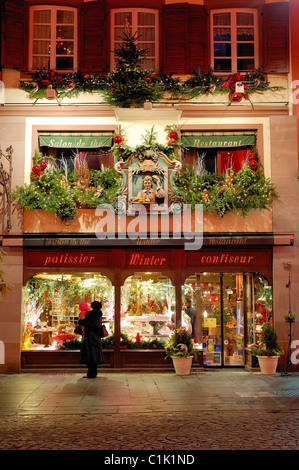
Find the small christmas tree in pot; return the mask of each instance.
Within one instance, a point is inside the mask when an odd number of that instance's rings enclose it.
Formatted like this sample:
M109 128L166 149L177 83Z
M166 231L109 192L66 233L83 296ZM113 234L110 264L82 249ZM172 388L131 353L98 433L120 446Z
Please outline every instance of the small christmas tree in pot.
M193 359L194 345L191 333L182 327L178 327L170 338L169 343L165 346L166 358L171 358L175 369L176 375L189 375L191 370L192 362Z
M266 321L263 326L260 340L258 344L254 344L249 346L252 356L257 356L262 374L269 375L275 374L279 358L284 352L278 344L277 339L277 334L273 325Z

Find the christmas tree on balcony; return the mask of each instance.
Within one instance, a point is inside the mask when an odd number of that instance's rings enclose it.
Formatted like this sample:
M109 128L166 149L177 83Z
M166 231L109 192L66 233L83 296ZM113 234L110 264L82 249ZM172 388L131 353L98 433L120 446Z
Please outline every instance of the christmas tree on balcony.
M136 31L133 35L129 24L126 20L125 29L122 38L122 42L114 51L116 65L114 70L107 75L107 87L104 91L105 101L110 105L124 108L135 107L142 107L145 101L153 102L157 101L163 96L163 92L158 80L154 76L153 71L145 70L142 66L142 62L147 54L147 50L137 48L138 37Z

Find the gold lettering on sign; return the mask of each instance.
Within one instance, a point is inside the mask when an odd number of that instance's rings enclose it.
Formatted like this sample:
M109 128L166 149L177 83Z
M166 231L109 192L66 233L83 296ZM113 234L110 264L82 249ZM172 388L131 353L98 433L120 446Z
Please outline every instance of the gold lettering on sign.
M49 245L52 246L86 246L90 244L90 240L80 239L50 239L49 241Z
M213 239L209 240L209 245L224 245L228 244L235 245L243 245L247 244L247 239L241 239L237 238L233 239L226 239L223 238L219 239Z
M137 245L156 245L160 244L161 240L159 239L146 239L138 238L136 242Z

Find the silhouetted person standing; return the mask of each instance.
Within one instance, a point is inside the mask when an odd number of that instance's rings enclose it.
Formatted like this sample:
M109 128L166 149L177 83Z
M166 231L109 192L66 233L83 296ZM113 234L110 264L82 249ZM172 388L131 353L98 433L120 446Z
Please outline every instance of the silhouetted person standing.
M97 375L97 365L103 363L103 355L101 343L102 321L102 306L101 302L95 301L91 303L92 310L86 312L85 317L79 320L78 324L84 327L80 355L80 364L86 364L88 367L87 375L83 378L95 378Z
M192 306L192 303L190 298L186 298L185 303L185 310L186 314L190 317L190 319L192 330L192 335L193 339L196 338L197 334L197 322L196 313Z

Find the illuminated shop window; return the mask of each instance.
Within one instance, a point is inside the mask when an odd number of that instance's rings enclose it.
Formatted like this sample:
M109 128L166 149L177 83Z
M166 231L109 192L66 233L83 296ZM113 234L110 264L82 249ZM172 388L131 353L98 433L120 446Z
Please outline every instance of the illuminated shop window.
M114 333L114 288L110 280L101 274L89 273L63 274L59 273L41 273L33 276L28 280L23 290L23 323L22 350L57 350L80 349L82 335L75 332L80 312L80 303L85 301L88 305L95 300L102 302L103 320L109 334Z
M267 279L260 274L246 275L246 290L252 294L248 298L247 316L248 344L256 343L259 341L262 330L263 323L268 322L272 323L273 319L272 304L272 287Z
M240 274L236 273L197 273L186 280L182 288L182 299L190 298L192 307L196 313L196 326L198 343L202 344L204 365L209 367L222 366L244 366L244 346L258 341L262 328L263 323L268 321L272 322L272 289L266 278L259 274L253 273Z
M175 315L175 288L172 284L169 278L159 273L151 272L146 272L142 273L137 273L127 278L121 290L121 332L132 341L146 344L154 340L158 340L156 344L162 347L163 343L167 343L171 334L174 332L176 322Z
M111 11L111 29L112 33L111 36L112 40L111 49L111 68L114 69L114 56L113 52L121 44L126 22L128 22L131 28L132 34L137 33L137 48L147 50L146 58L143 61L143 67L148 70L153 69L158 69L158 13L156 10L144 9L116 9Z
M29 40L29 70L33 70L76 71L77 69L77 9L63 6L44 6L38 5L30 7Z
M196 326L198 337L198 342L202 344L204 352L204 365L209 366L239 366L244 364L243 356L244 348L244 282L242 274L226 274L202 273L189 277L186 281L183 287L183 294L192 300L193 307L196 312L197 321Z
M257 14L256 10L250 9L231 9L229 10L217 10L211 11L211 65L216 73L224 72L226 73L247 72L258 68L258 51Z

